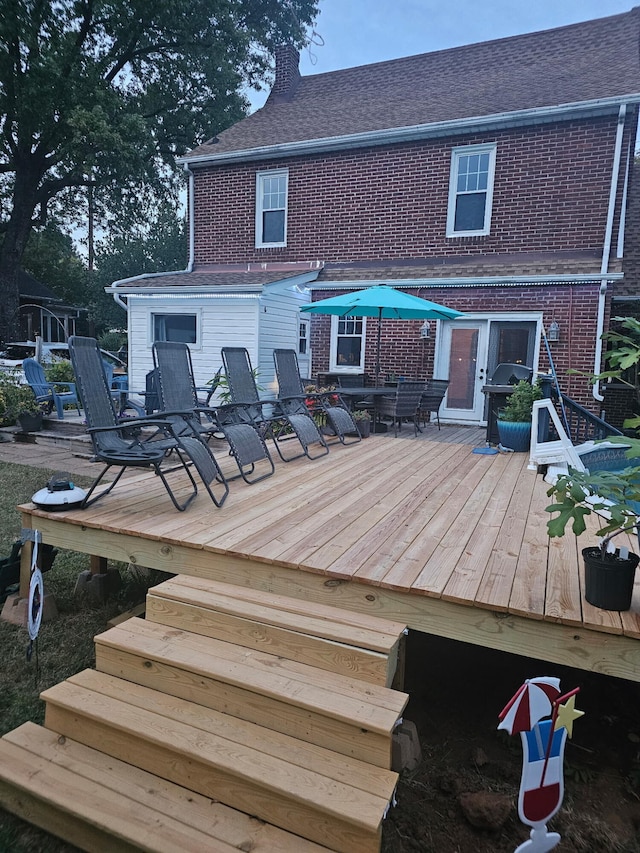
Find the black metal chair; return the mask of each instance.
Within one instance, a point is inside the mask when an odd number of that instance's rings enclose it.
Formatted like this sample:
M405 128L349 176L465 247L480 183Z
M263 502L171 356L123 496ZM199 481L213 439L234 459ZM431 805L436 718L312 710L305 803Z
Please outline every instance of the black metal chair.
M380 417L390 417L393 421L395 437L401 428L403 420L412 421L414 428L414 433L416 437L420 430L418 422L418 412L421 400L425 387L425 383L417 381L404 381L397 384L395 397L381 397L378 404L378 412Z
M435 414L439 431L441 427L439 416L439 409L446 394L449 383L449 380L440 380L432 379L427 381L420 401L419 412L423 425L427 423L430 419L432 414Z
M181 436L193 431L207 442L213 437L221 437L228 442L231 454L235 460L241 477L249 484L257 482L273 474L275 467L263 438L251 424L237 422L236 410L240 407L226 406L215 408L199 405L190 351L186 343L174 342L156 342L153 346L153 354L159 398L164 413L174 425L174 430Z
M305 456L310 459L314 459L329 452L328 444L308 412L297 412L290 414L283 410L277 399L260 399L249 354L246 348L224 347L221 351L231 403L238 404L237 416L254 425L265 439L269 437L273 440L280 458L286 462ZM283 443L296 438L302 449L300 453L290 456L285 456L282 449ZM317 444L321 450L312 455L310 448Z
M230 490L223 474L207 445L193 434L181 436L176 434L173 424L162 416L128 419L124 422L119 422L103 368L96 339L76 336L69 338L69 350L75 374L78 391L87 419L87 430L91 438L96 459L104 463L105 467L90 488L82 506L88 506L112 491L127 468L152 468L160 478L174 506L183 512L196 496L199 489L187 463L192 463L214 504L221 507ZM171 453L175 454L191 485L191 491L186 500L180 502L172 490L166 476L169 472L163 465ZM111 467L120 468L114 480L98 494L93 494ZM213 490L213 483L219 484L221 494L217 495Z
M312 401L314 414L326 420L328 426L342 444L350 444L361 440L357 426L350 412L338 392L320 393L316 392L306 393L300 374L296 351L292 349L275 349L273 353L276 374L279 390L278 400L283 411L289 414L304 413L308 412L307 401Z

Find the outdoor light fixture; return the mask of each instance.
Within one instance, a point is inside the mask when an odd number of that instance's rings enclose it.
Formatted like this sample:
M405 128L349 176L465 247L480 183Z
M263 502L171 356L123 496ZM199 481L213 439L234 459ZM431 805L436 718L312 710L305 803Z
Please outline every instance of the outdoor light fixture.
M560 328L558 323L555 320L550 324L547 335L547 340L550 342L558 342L560 339Z
M423 339L427 339L431 337L431 326L428 320L425 320L420 328L420 337Z

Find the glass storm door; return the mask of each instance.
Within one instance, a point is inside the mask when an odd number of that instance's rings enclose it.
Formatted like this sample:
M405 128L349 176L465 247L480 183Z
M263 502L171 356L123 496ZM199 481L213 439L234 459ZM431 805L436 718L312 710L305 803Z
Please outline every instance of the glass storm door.
M487 356L487 321L458 321L454 324L443 321L441 328L440 355L436 372L436 378L449 378L447 393L440 412L441 417L460 422L481 423L484 415L484 395L480 389L486 384L485 371Z

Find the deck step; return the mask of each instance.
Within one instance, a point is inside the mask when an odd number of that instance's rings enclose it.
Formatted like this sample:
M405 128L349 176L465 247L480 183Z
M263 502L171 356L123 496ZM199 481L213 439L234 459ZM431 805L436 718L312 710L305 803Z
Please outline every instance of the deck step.
M141 850L157 853L236 853L241 850L263 853L276 850L282 853L326 853L329 849L272 826L124 762L32 723L26 723L0 739L0 803L15 814L82 849L104 853L124 853Z
M406 694L265 653L136 618L96 636L96 668L101 671L226 713L384 768L391 767L391 743L392 733L408 701Z
M274 825L342 853L372 853L379 850L382 821L395 787L397 774L269 730L194 703L88 669L41 694L46 703L46 728L201 794L224 803Z
M146 619L155 622L265 652L390 688L397 667L399 650L406 631L406 625L377 617L357 614L343 609L194 577L178 576L150 589L147 596Z

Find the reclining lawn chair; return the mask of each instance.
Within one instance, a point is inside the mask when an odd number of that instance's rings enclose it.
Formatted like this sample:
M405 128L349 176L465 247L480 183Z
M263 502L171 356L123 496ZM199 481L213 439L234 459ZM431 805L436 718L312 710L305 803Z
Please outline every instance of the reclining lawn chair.
M193 434L181 436L177 435L171 422L163 418L161 413L156 417L129 419L124 423L118 421L113 401L106 379L96 339L73 336L69 340L69 350L76 377L77 387L84 409L96 459L104 463L105 467L90 488L83 506L88 506L111 492L127 467L152 468L160 478L175 507L182 512L196 496L198 488L187 463L192 462L215 506L222 506L230 490L223 474L207 445ZM179 502L167 480L163 464L171 452L175 453L191 484L191 493L185 501ZM119 470L113 482L94 497L94 492L110 468L118 466ZM220 485L221 496L217 496L212 487L215 482Z
M289 414L282 410L277 399L260 399L248 351L244 348L226 347L221 350L231 402L239 405L236 411L238 417L253 425L263 437L272 439L281 459L286 462L305 456L310 459L314 459L329 452L329 448L313 419L308 412L298 412ZM302 447L302 452L286 457L282 451L282 443L296 438ZM311 454L310 447L317 444L321 447L320 453Z
M394 425L394 434L397 438L398 429L401 429L403 420L407 420L413 423L415 437L421 431L418 422L418 413L421 400L425 387L425 383L418 381L404 381L398 383L395 397L381 397L379 404L379 416L391 417Z
M58 419L64 419L64 405L69 404L75 404L79 415L81 414L77 391L75 383L67 382L60 382L52 383L47 381L42 365L33 358L27 358L22 362L26 380L33 392L38 403L49 404L49 412L55 404ZM60 392L55 389L60 386L64 386L68 390Z
M214 436L223 437L228 443L239 470L239 474L249 485L273 474L275 468L263 438L252 425L238 422L235 406L224 406L216 409L199 405L189 347L185 343L173 342L156 342L153 346L153 354L160 404L165 416L171 420L178 435L182 436L194 432L207 442Z
M338 392L322 393L305 393L296 353L294 349L275 349L273 355L279 390L278 400L283 411L289 414L308 412L307 400L312 401L314 413L321 415L326 419L328 425L342 444L350 444L361 440L357 426L350 412Z

